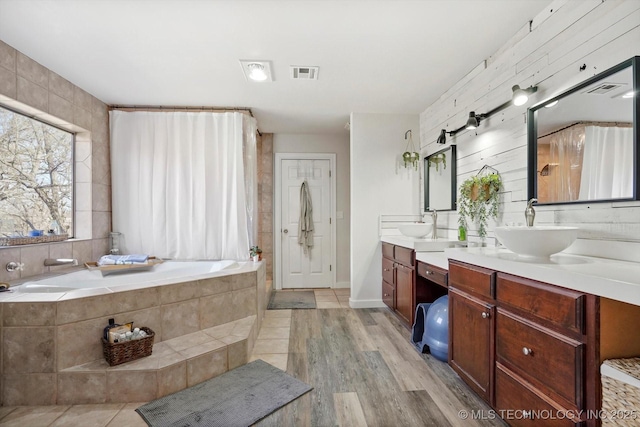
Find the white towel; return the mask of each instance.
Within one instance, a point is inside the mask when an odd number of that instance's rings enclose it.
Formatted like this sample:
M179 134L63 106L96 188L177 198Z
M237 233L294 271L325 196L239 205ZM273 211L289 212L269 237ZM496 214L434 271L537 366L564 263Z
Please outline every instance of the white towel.
M298 232L298 243L303 246L304 253L306 254L309 249L313 247L313 230L314 232L312 209L312 200L308 185L305 179L301 185L300 194L300 212Z
M98 266L111 265L142 264L146 264L148 260L148 255L133 254L131 255L107 255L103 256L98 260L97 264Z

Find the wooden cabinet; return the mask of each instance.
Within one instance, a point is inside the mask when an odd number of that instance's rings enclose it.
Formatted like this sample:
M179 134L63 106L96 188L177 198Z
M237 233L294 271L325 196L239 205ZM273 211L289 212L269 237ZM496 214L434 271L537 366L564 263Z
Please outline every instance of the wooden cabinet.
M583 414L600 409L598 328L599 300L595 296L455 261L450 260L449 276L450 292L450 364L466 383L500 413L506 414L515 410L521 411L519 416L506 420L513 426L549 425L566 426L580 425L595 426L599 424L596 418L554 419L547 420L535 419L543 411L565 414Z
M384 303L397 313L406 325L411 325L413 320L413 314L415 307L415 251L407 248L387 243L382 243L382 275L383 279L382 288L382 298Z
M495 315L495 306L488 302L451 287L449 291L449 343L449 362L452 367L474 391L490 404L492 402L493 390L493 366L494 352L493 348L495 327L494 323Z
M489 403L493 404L494 370L495 304L493 293L495 286L495 273L490 270L450 260L449 267L449 362L452 367L476 393Z

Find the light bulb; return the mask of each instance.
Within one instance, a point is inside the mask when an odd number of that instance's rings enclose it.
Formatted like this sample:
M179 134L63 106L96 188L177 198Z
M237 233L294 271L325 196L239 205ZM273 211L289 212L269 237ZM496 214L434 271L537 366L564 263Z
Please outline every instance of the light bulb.
M267 79L267 75L262 64L256 63L252 63L247 65L250 70L249 78L256 81L263 81Z

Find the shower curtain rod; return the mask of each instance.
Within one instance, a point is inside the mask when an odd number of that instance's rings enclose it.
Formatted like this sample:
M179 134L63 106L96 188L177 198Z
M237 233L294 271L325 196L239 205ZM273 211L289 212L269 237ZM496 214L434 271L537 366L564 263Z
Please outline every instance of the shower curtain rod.
M628 125L629 127L633 124L625 122L603 122L583 121L579 121L573 123L569 125L548 133L544 135L537 137L537 139L545 138L546 137L562 131L572 127L580 124L593 125L605 125L605 124L613 126Z
M251 117L255 117L250 107L218 107L196 106L148 106L126 105L109 105L108 110L135 111L171 111L200 112L247 112ZM262 133L257 128L257 133L262 137Z
M150 106L128 105L110 105L108 110L150 111L155 110L196 111L217 111L221 112L238 111L247 111L253 118L253 114L250 108L246 107L219 107L211 106L213 107L201 106Z

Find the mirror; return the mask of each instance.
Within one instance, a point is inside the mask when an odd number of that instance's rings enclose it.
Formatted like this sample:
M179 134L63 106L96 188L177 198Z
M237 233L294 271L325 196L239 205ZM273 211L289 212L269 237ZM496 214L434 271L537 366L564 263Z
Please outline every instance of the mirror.
M619 200L638 200L639 177L638 172L639 151L638 142L639 102L638 98L639 82L638 69L640 57L634 57L581 83L559 95L529 109L528 114L528 198L538 198L538 204L554 204L596 202Z
M452 145L431 155L424 158L424 209L427 211L434 209L439 211L456 210L456 146Z

